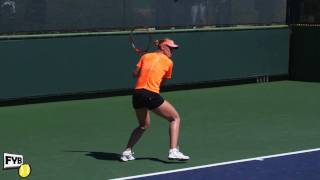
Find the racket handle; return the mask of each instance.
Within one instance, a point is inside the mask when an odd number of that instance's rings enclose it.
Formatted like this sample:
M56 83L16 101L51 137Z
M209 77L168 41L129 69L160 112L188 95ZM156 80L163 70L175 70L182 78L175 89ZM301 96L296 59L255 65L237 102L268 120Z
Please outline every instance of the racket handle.
M137 48L133 48L135 52L136 51L140 57L141 56L143 55L143 52L140 52L142 51Z

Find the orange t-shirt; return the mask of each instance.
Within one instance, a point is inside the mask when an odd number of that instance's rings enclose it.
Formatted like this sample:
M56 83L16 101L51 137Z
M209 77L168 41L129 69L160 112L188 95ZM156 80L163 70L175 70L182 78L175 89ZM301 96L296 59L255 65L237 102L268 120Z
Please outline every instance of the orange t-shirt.
M172 75L172 70L173 64L172 60L162 53L160 52L154 52L152 53L148 53L142 56L140 60L136 66L140 69L138 78L136 84L135 89L146 89L148 90L159 94L160 92L160 86L163 78L168 79L170 79Z

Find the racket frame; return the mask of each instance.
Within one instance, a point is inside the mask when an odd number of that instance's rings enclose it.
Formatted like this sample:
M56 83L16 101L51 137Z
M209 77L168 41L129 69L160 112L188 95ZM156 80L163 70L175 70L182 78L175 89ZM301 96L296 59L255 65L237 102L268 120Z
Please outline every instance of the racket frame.
M136 53L140 56L145 55L143 54L148 53L152 43L152 37L150 31L148 29L145 31L139 31L135 29L130 30L129 39L131 46ZM148 37L148 42L146 46L144 48L138 47L137 46L135 39L135 35L144 35L145 33Z

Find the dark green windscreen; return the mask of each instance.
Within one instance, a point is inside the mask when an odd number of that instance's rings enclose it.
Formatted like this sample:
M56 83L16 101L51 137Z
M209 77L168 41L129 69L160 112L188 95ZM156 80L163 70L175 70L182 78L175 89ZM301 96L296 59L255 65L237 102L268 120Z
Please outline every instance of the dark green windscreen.
M12 40L0 40L0 80L1 84L0 95L0 100L34 96L41 96L94 91L104 91L133 88L134 82L131 73L139 58L128 43L128 35L118 35L74 37ZM283 28L274 29L239 30L219 31L189 32L154 34L153 38L171 37L182 47L174 53L174 63L173 78L170 84L193 83L197 82L235 79L263 75L279 75L288 74L289 44L289 28Z
M320 82L320 70L319 72L320 64L320 60L319 62L320 56L319 48L320 32L320 27L304 26L292 26L292 32L290 48L291 49L290 56L290 75L293 80L308 81Z

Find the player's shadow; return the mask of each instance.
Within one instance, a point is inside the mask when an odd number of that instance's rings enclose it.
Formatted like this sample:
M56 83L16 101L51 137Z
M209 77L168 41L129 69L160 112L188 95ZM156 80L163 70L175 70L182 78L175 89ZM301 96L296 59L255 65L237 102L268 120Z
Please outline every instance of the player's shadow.
M63 152L78 153L85 153L85 156L88 156L94 158L98 160L118 161L120 162L120 157L121 155L117 153L103 152L84 151L72 151L68 150ZM161 159L150 157L137 157L136 160L148 160L162 163L167 164L171 164L186 163L186 161L166 161Z

